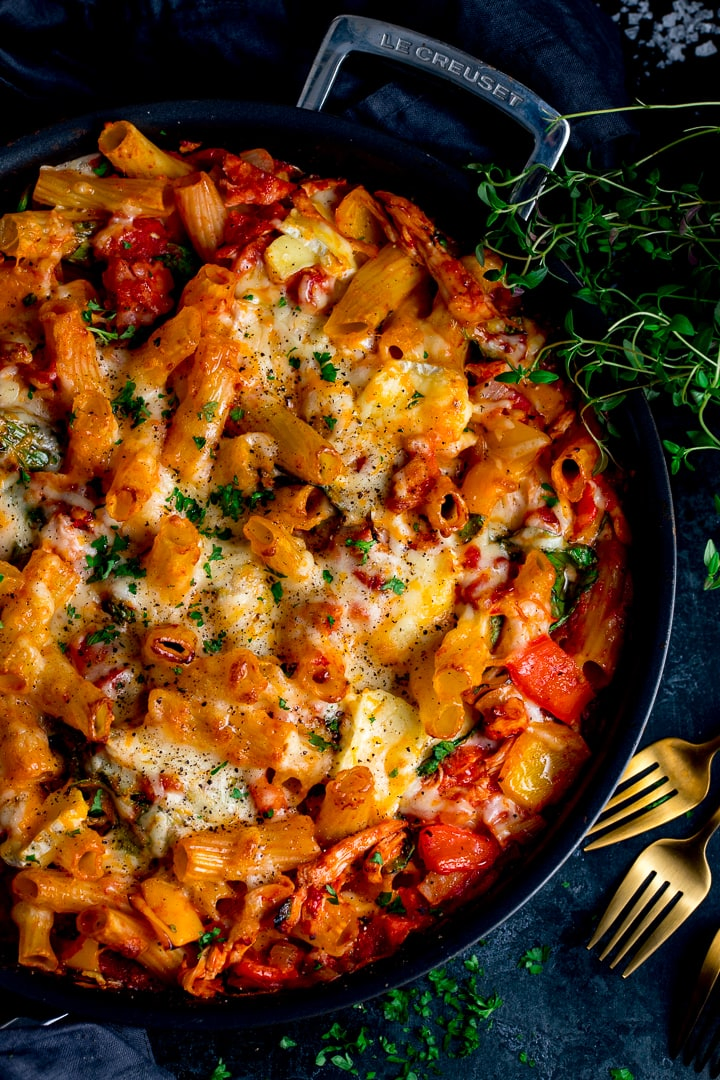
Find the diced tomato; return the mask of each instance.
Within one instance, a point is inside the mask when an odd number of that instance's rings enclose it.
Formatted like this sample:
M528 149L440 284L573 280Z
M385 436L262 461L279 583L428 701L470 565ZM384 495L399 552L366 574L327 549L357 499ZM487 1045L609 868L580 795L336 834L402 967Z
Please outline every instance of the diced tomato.
M530 699L567 724L574 724L578 722L585 708L594 696L594 689L572 657L547 635L541 635L532 641L523 650L508 657L506 665L513 683Z
M432 924L433 919L428 902L415 887L402 887L397 890L397 896L406 914L392 914L380 909L368 922L361 920L356 938L348 955L351 970L356 967L394 953L412 931L425 928Z
M111 644L101 641L88 644L88 638L92 636L92 631L84 632L73 637L69 643L67 653L74 667L83 677L87 677L96 667L109 665L113 658L116 651Z
M104 229L95 245L97 254L106 260L115 257L133 261L156 258L167 253L168 249L169 239L165 226L159 219L147 218L135 218L131 223L119 222Z
M273 989L286 985L290 985L301 980L302 976L296 967L291 967L282 969L269 964L265 964L246 956L233 968L236 975L256 986L262 987L266 989Z
M269 172L236 155L227 154L223 162L223 176L218 185L228 206L235 206L241 204L258 204L267 205L288 197L296 188L295 184Z
M380 573L370 574L360 569L355 569L352 574L368 588L375 591L381 591L387 579Z
M240 250L252 241L274 228L276 223L282 220L286 215L288 211L279 201L268 205L251 205L239 210L229 210L223 236L223 246L220 250L229 249Z
M551 508L547 507L539 507L529 511L524 520L524 525L531 527L544 529L558 535L561 531L561 526L557 516Z
M443 761L442 766L443 779L440 784L440 790L444 791L451 787L458 787L476 784L486 773L485 759L488 753L482 746L475 744L467 744L459 747Z
M175 283L170 272L160 261L138 260L130 261L120 258L111 258L101 278L108 293L108 306L118 313L112 328L122 329L137 325L151 325L158 317L172 310L173 301L170 295Z
M465 550L462 557L462 567L468 569L477 569L481 561L482 553L478 547L471 545L469 545Z
M427 826L420 831L418 839L418 852L427 870L442 873L465 872L484 870L492 865L500 853L500 848L496 840L488 834L481 834L455 826L443 824Z
M586 483L581 496L575 507L574 535L584 535L589 527L598 522L601 511L596 502L595 495L598 486L594 481Z

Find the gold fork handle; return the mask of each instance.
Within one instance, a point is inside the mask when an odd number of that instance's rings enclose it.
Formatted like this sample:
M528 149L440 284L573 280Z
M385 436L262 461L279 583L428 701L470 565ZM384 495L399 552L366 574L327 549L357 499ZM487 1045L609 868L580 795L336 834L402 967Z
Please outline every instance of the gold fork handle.
M718 806L709 820L694 834L687 839L687 844L697 844L700 851L704 853L706 846L713 835L720 826L720 806Z
M720 748L720 733L717 736L703 743L698 745L697 750L714 755Z

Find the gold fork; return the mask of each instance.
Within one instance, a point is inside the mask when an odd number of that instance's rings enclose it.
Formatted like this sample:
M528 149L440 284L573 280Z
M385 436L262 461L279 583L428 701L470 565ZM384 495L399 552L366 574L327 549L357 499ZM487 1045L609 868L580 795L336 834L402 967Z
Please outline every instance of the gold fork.
M646 747L632 758L619 781L619 787L631 780L636 779L632 785L616 792L606 805L599 819L590 829L587 836L603 833L586 846L584 850L592 850L612 844L668 822L699 805L708 793L710 782L710 770L712 759L720 747L720 735L699 745L677 738L665 738Z
M713 939L704 959L699 976L690 999L682 1024L671 1041L670 1050L671 1057L677 1058L682 1050L684 1064L690 1065L694 1056L696 1073L702 1071L706 1064L711 1063L710 1077L717 1078L720 1073L720 1063L717 1052L720 1041L720 1028L718 1024L717 1005L713 1008L709 1005L711 995L720 975L720 929Z
M612 936L599 955L601 961L619 946L619 950L610 963L612 969L638 944L636 953L622 973L625 978L639 967L697 908L710 890L711 874L706 855L707 843L720 824L720 806L703 827L687 839L661 839L646 847L638 856L618 888L587 947L591 949L609 932Z

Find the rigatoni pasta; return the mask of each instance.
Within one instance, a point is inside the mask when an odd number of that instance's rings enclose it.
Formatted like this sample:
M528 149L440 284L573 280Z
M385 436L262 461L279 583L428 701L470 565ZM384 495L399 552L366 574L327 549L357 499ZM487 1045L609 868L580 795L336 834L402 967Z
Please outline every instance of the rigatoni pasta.
M21 964L111 989L176 986L201 999L326 982L388 954L493 883L532 842L589 757L588 724L618 663L630 593L627 565L628 525L600 453L537 327L495 275L500 259L462 257L419 208L400 196L333 178L307 177L264 149L230 150L187 142L182 153L161 147L124 120L102 130L98 159L43 168L29 209L0 217L0 354L4 391L0 420L0 816L5 910ZM542 354L539 381L527 374Z

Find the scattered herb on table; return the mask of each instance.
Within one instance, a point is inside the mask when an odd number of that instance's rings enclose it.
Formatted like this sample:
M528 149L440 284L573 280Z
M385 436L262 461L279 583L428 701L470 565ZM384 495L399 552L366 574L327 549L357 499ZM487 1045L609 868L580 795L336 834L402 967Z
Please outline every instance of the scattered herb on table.
M207 1080L230 1080L232 1075L225 1065L223 1059L219 1059L213 1071Z
M523 954L518 962L518 967L528 971L532 974L538 974L542 972L545 964L548 960L551 954L551 950L549 946L536 946L529 949Z

